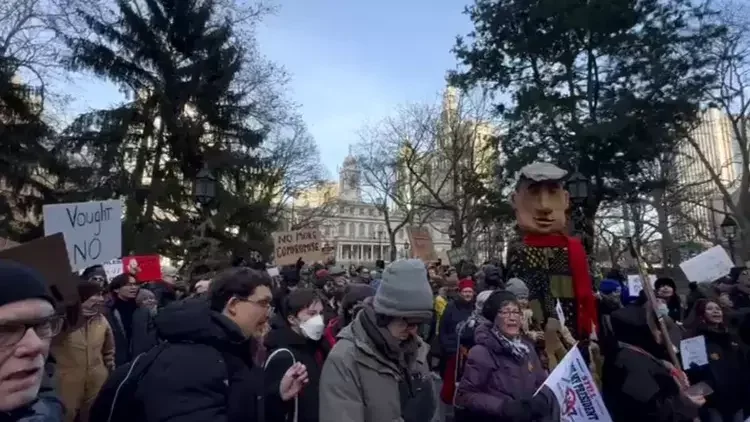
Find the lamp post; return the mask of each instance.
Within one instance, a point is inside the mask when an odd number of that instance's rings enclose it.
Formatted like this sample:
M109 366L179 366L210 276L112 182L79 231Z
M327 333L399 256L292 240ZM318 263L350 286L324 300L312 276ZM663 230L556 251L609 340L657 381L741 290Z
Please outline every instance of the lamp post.
M196 176L193 187L193 195L196 202L202 207L206 207L212 203L216 197L217 185L217 179L205 165L198 173Z
M403 245L404 254L404 258L406 259L409 258L409 251L410 245L408 241L405 241Z
M734 264L735 261L734 240L736 236L737 232L737 223L735 219L729 215L726 215L720 226L723 235L727 240L731 259Z
M573 232L581 237L583 243L587 253L591 253L591 247L588 236L587 223L584 211L584 206L588 199L590 194L590 187L588 179L577 171L569 177L566 183L566 189L568 192L572 203L571 216L573 227Z
M384 234L383 230L378 230L377 232L378 250L377 259L383 259L382 254L382 239Z
M448 232L451 244L451 249L455 248L457 243L455 238L456 236L456 228L454 224L455 223L451 223L448 229L449 233Z

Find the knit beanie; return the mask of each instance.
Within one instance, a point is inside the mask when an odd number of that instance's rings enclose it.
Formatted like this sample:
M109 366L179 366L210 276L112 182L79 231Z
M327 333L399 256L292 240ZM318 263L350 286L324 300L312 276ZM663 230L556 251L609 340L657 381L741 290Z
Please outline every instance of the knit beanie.
M475 285L474 281L470 278L465 278L461 280L460 280L458 284L458 288L459 292L464 289L470 288L471 289L475 289Z
M383 272L382 279L373 301L374 310L378 314L395 317L420 318L428 319L432 317L433 305L433 296L425 267L421 260L415 259L397 260L387 266Z
M93 281L85 280L81 280L78 285L78 292L81 303L98 294L102 292L102 286L98 283Z
M658 290L663 286L667 286L671 287L676 293L676 285L673 279L666 277L661 277L656 280L654 284L654 290Z
M505 290L506 290L514 295L517 299L522 300L528 299L529 295L529 290L525 283L521 279L517 278L512 278L506 283Z
M57 304L49 292L46 284L42 276L34 269L12 261L0 260L0 306L25 300L32 299L40 299L47 300L53 307Z
M346 286L341 304L342 310L346 311L352 308L357 302L361 302L366 298L375 295L375 290L370 285L362 284L351 284Z
M483 307L486 301L489 297L494 291L492 290L487 290L479 293L476 298L475 303L475 310L477 314L481 314L482 310Z
M605 279L600 282L599 287L599 291L603 294L610 294L614 292L618 289L622 289L620 282L616 280L610 279Z

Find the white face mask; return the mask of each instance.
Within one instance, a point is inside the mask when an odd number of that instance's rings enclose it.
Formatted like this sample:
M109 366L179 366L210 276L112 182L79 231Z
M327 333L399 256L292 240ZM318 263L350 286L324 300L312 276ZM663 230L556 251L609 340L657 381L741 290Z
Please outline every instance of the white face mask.
M320 340L323 334L325 327L325 323L322 315L317 315L300 324L300 329L305 336L310 339L316 341Z

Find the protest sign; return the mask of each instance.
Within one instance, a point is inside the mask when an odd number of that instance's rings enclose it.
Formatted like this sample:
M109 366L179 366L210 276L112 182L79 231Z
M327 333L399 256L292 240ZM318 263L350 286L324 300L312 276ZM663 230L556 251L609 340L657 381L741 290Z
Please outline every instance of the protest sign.
M548 387L555 396L560 406L560 422L578 422L589 421L612 422L611 418L595 383L593 377L578 348L574 346L559 363L545 381L543 385Z
M458 247L460 248L455 248L447 251L448 260L451 265L456 265L462 260L468 261L469 257L464 248Z
M138 256L127 256L122 258L123 267L123 271L130 273L135 272L137 281L140 282L145 282L158 281L162 280L161 265L161 260L159 255L140 255Z
M121 226L122 204L120 200L108 200L77 203L43 205L43 210L45 235L49 236L58 233L63 233L71 266L75 270L84 269L92 265L97 265L109 260L120 257L122 239Z
M79 302L78 287L79 278L73 274L67 254L65 241L62 234L56 234L28 242L12 248L0 251L0 258L20 263L37 270L47 283L52 296L58 302L67 306L73 306Z
M437 261L438 257L429 231L426 227L407 226L407 232L411 246L410 244L411 257L420 259L424 262L430 262Z
M123 273L124 271L124 265L122 259L114 259L103 264L103 265L108 281L110 281L115 277Z
M628 295L631 297L638 297L640 293L643 289L642 281L640 275L631 275L633 274L627 276ZM649 281L652 287L653 287L657 278L655 275L651 274L649 276Z
M684 339L680 341L680 353L684 370L690 369L694 366L703 366L709 364L707 353L706 342L705 337L703 335Z
M276 266L291 265L295 264L300 257L304 261L311 264L314 262L325 260L325 256L322 250L321 240L321 236L318 228L314 228L283 232L275 232L272 234L274 242L275 260Z
M680 267L687 277L688 281L693 281L701 283L709 283L728 275L734 264L729 256L722 246L716 245L700 254L681 263Z

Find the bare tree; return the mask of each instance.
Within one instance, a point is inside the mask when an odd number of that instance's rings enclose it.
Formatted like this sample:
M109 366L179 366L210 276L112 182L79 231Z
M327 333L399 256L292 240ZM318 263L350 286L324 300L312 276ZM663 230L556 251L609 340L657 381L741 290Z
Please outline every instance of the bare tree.
M269 134L267 140L260 146L260 154L271 166L273 175L265 185L262 195L266 198L273 198L274 206L271 211L274 220L285 220L291 223L289 228L295 230L318 225L330 214L335 203L335 198L327 180L326 170L321 161L319 151L316 143L301 120L293 119L288 124L275 127Z
M497 150L498 126L492 117L493 111L487 94L479 91L465 92L452 88L447 88L441 104L412 105L401 110L398 116L388 120L388 127L412 154L415 158L404 162L404 167L417 184L417 196L420 206L435 211L437 215L446 216L451 222L450 227L434 227L439 231L450 233L453 247L467 246L472 256L475 251L477 234L482 231L480 205L486 201L489 189L493 182L498 154Z
M392 130L391 120L387 119L377 124L365 127L360 132L360 139L356 147L356 156L362 176L363 193L367 201L373 203L384 216L385 227L390 247L390 261L397 259L396 235L408 225L423 223L427 216L419 205L416 196L419 190L419 182L408 169L418 157L409 149L402 132Z
M720 196L722 204L719 208L726 207L726 211L718 210L727 213L733 217L737 223L739 235L739 255L744 260L750 259L750 141L750 44L750 16L748 7L734 2L727 2L721 18L728 31L714 42L712 50L708 52L718 58L715 70L719 81L706 95L711 106L719 110L719 122L712 122L722 127L727 127L732 144L732 158L726 162L718 162L710 151L706 151L695 135L687 137L686 141L705 170L707 177L711 182L711 194ZM698 201L707 202L702 197Z

